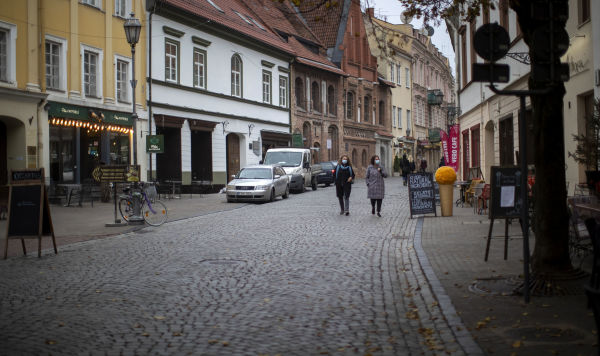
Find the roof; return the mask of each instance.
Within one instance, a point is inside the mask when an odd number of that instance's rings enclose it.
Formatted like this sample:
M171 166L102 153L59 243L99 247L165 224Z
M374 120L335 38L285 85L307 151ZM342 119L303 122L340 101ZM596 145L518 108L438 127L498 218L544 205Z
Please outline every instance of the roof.
M260 42L291 54L292 50L288 44L268 26L249 8L236 0L163 0L164 3L189 13L193 15L198 16L250 37Z
M340 1L328 2L322 1L316 2L308 1L304 1L299 5L299 10L302 15L302 17L318 37L326 48L330 48L335 47L342 20L343 9L345 1L357 1L355 0L338 0ZM330 7L326 5L330 3Z
M379 130L375 132L380 136L391 138L392 138L395 136L390 133L389 133L385 131Z
M378 77L378 81L383 84L387 85L391 87L396 87L396 84L394 82L390 81L389 81L381 77Z

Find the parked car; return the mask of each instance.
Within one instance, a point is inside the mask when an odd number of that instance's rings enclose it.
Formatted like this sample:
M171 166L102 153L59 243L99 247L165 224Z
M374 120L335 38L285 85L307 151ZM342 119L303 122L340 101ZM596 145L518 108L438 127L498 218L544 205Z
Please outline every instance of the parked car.
M337 161L328 161L321 163L322 172L317 176L317 184L325 184L325 187L335 183L335 172L337 164Z
M311 153L310 149L296 148L286 148L274 148L267 150L263 164L277 164L284 168L289 177L290 187L293 191L304 192L309 186L313 190L317 190L317 177L321 170L321 166L311 162Z
M285 199L289 198L289 179L282 167L278 165L256 165L243 168L227 185L226 190L227 202L242 201L273 201L278 195Z

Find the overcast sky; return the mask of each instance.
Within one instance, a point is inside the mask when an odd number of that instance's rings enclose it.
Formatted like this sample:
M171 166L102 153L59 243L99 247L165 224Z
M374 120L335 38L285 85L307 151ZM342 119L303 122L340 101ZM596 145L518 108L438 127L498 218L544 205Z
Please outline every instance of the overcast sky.
M375 9L375 17L386 21L393 24L401 24L401 14L403 9L398 0L362 0L361 2ZM449 35L446 29L445 23L442 22L438 27L434 26L435 32L432 38L433 44L449 59L449 63L452 71L454 74L454 53ZM421 20L414 18L410 24L419 30L423 25Z

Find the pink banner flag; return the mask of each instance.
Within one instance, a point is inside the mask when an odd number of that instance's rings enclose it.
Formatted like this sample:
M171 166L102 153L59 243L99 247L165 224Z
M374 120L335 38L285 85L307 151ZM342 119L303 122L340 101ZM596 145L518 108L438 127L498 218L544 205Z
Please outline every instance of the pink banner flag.
M449 148L448 150L449 143L449 139L448 135L444 130L440 130L440 136L442 147L442 151L444 159L444 161L448 166L450 161L449 156Z
M459 149L460 151L459 142L459 123L451 126L447 143L449 156L446 162L447 165L451 167L456 171L458 171L459 165Z

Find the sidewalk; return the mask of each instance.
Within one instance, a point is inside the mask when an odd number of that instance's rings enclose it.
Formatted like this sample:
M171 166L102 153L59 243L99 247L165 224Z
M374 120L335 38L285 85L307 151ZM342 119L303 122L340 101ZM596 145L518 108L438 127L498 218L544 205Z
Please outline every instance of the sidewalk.
M76 205L68 207L51 204L50 206L57 246L60 254L60 247L68 244L116 235L142 229L145 225L136 226L106 227L105 223L114 223L114 203L108 203L94 202L93 208L89 202L80 207ZM166 204L168 211L168 222L216 212L235 209L246 204L238 203L227 203L224 194L215 194L193 195L190 199L190 194L183 194L177 199L165 199L160 201ZM22 256L22 249L20 240L16 239L9 240L8 257ZM7 220L0 220L0 258L4 255L4 251ZM38 244L38 239L26 239L27 256L37 256ZM44 236L42 240L42 249L52 249L52 238ZM117 209L117 216L121 219L120 215Z
M486 354L509 355L597 355L597 342L596 327L591 309L587 309L587 298L582 292L583 283L587 283L588 278L582 279L578 295L543 297L532 295L530 303L525 305L523 296L505 295L518 285L523 274L523 240L518 221L514 220L509 229L508 259L503 261L504 235L504 220L495 221L488 262L484 261L485 246L490 222L486 215L476 215L467 204L464 208L454 206L453 217L425 217L421 238L422 246L433 271L449 297L457 313L475 340ZM535 240L530 237L530 251L534 250Z

